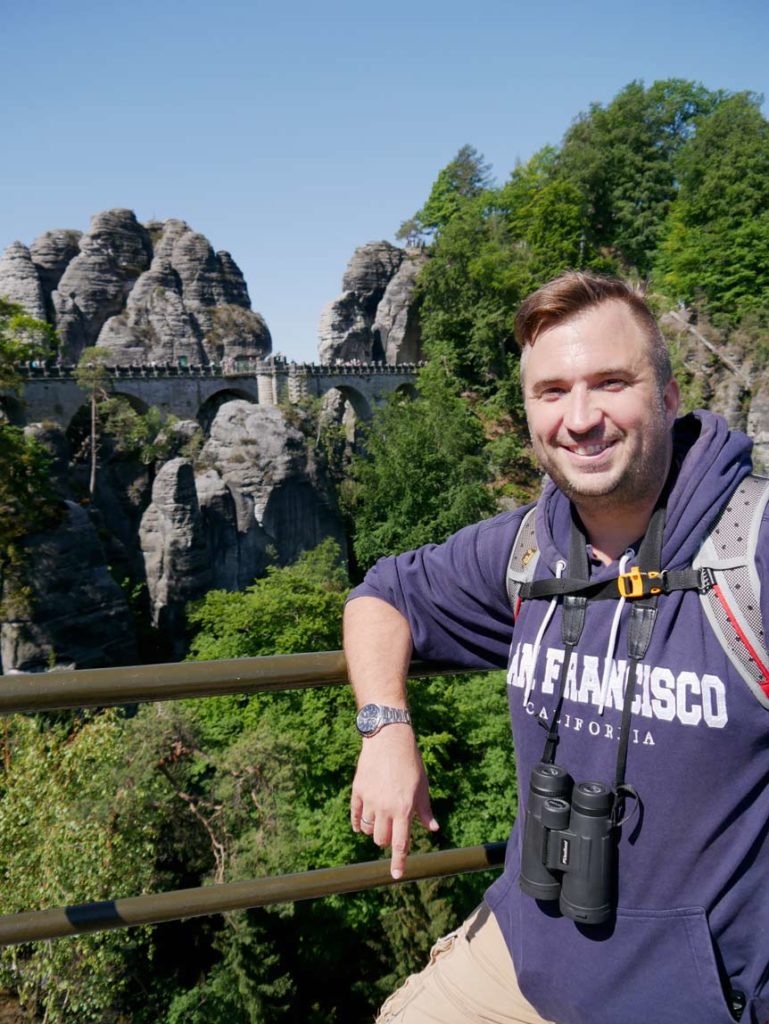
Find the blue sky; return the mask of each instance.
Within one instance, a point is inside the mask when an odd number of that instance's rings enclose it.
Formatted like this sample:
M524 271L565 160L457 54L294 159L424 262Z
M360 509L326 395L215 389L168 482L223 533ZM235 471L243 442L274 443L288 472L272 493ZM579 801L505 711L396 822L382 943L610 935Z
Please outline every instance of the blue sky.
M40 232L57 227L87 228L91 214L114 206L129 207L142 219L180 217L232 255L246 276L254 308L267 317L275 349L294 359L314 359L320 309L340 292L341 274L355 246L393 235L400 223L421 206L437 173L466 142L484 154L499 181L545 143L557 144L574 117L594 102L607 103L629 80L680 77L700 81L711 88L768 92L769 4L762 0L607 3L430 0L394 0L387 4L294 0L218 0L134 0L126 5L93 0L0 0L0 83L3 154L0 176L0 248L17 239L29 244Z

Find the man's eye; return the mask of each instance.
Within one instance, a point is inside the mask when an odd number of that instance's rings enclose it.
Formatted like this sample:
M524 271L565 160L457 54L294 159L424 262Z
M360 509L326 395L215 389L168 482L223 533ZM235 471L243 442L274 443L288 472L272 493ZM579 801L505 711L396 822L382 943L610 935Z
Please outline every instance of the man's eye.
M618 378L608 378L601 382L599 386L602 390L615 391L620 391L626 387L626 381Z
M553 400L562 397L565 393L565 389L557 386L550 386L540 391L539 397L546 400Z

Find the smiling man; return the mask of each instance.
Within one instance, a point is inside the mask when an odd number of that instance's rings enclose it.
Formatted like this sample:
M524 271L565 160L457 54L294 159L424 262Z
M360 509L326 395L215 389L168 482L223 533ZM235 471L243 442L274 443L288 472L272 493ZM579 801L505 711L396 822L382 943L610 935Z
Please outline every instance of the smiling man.
M392 850L392 875L403 874L413 818L436 831L426 778L407 707L405 680L411 655L472 668L506 667L519 787L520 815L511 832L504 871L468 921L436 946L429 966L386 1001L380 1022L515 1022L527 1024L720 1024L739 1019L759 1024L769 1021L769 675L763 646L769 614L767 488L750 476L750 440L707 411L676 420L679 397L662 335L641 295L620 280L572 272L549 283L525 300L516 318L525 404L534 450L549 479L536 506L510 512L462 530L445 543L379 561L352 595L345 613L345 644L363 739L351 800L351 825Z

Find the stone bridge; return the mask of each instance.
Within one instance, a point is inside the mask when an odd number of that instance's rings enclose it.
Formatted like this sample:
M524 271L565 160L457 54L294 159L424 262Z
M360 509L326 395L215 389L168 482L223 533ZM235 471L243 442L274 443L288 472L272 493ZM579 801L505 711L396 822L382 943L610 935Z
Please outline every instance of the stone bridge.
M152 406L181 419L198 419L206 427L224 401L239 398L265 405L299 401L306 396L322 398L330 389L338 389L349 402L359 419L369 419L374 406L395 390L413 394L420 364L340 364L332 365L300 364L271 359L266 361L236 360L225 364L187 365L183 359L177 364L155 364L107 367L115 395L124 395L139 412ZM0 404L11 422L18 425L52 419L66 429L79 409L88 401L87 396L76 384L71 366L29 364L21 368L25 380L21 395L0 394Z

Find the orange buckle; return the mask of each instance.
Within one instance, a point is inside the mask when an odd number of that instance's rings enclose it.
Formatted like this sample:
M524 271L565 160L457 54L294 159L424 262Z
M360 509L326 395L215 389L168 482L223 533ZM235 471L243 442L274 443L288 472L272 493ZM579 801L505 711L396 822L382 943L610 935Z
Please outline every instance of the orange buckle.
M654 595L662 592L662 586L649 586L645 588L644 580L661 580L661 573L652 571L643 574L637 566L633 566L630 571L619 575L617 582L620 595L625 598L637 598L649 594Z

